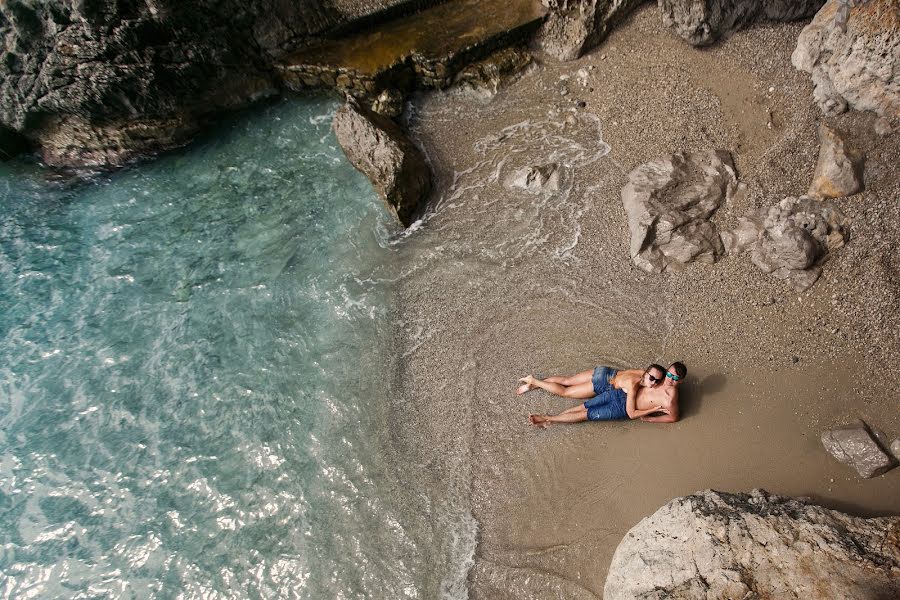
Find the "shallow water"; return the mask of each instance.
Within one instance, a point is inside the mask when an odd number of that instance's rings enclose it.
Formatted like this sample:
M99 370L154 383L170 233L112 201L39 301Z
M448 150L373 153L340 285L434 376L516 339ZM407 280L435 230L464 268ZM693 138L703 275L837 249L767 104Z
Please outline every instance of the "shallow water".
M454 518L421 517L432 500L401 472L387 434L386 415L396 367L390 276L399 234L364 177L349 166L329 131L334 101L288 100L233 120L185 150L111 176L76 182L49 182L37 167L13 163L0 166L0 456L0 590L4 597L408 598L465 595L465 567L474 543L473 523L458 504Z

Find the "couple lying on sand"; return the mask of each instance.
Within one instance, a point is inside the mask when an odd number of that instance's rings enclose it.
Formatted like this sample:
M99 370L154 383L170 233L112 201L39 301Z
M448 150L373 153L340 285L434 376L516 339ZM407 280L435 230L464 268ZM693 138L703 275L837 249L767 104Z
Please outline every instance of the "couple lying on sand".
M533 425L544 428L556 423L574 423L590 420L640 419L647 422L672 423L679 419L678 400L678 386L686 377L687 369L681 362L674 362L666 369L657 364L652 364L644 370L634 369L618 371L604 365L570 376L554 376L541 380L530 375L520 379L521 385L517 390L517 394L523 394L537 387L566 398L591 399L582 404L568 409L557 415L530 415L529 420Z

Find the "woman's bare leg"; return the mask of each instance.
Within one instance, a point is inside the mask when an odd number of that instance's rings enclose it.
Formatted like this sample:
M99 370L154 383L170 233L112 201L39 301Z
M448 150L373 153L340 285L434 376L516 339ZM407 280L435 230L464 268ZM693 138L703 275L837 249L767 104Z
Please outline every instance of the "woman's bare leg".
M545 382L558 384L567 387L583 384L592 381L593 369L580 372L574 375L551 376L542 380ZM538 387L528 383L524 383L517 388L516 393L520 395ZM524 378L519 381L524 381ZM582 396L576 396L580 398Z
M536 388L540 388L559 396L567 398L582 399L592 398L595 395L592 382L589 380L584 383L580 383L568 386L546 380L537 379L529 375L519 380L523 385L519 388L520 390L526 386L530 386L530 389Z

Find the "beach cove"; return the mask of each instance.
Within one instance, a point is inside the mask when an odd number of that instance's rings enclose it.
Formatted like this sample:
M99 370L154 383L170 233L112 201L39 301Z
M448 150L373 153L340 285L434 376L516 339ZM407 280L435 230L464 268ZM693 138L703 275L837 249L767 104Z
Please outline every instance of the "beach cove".
M777 494L859 517L900 516L900 468L866 480L827 453L822 433L860 418L896 439L900 433L895 361L899 348L900 143L893 120L860 110L823 114L809 75L790 63L807 20L746 24L706 48L691 47L660 19L665 3L629 3L580 57L554 57L552 33L568 3L517 2L518 10L481 28L466 3L417 2L420 35L445 22L453 43L421 53L406 39L403 1L316 1L297 7L275 6L211 55L217 67L165 86L168 62L145 81L122 74L122 98L136 85L139 104L108 98L102 106L40 118L23 114L60 102L54 90L40 106L16 105L17 125L0 112L0 152L11 138L34 154L2 164L5 369L0 384L0 488L3 589L11 596L458 598L603 598L615 551L663 505L703 490ZM767 274L738 252L649 274L635 266L622 190L635 167L680 152L727 151L742 187L711 218L722 233L748 214L808 192L816 167L823 123L865 156L863 191L834 200L849 222L845 244L830 253L815 284L803 291ZM532 413L556 413L576 403L537 390L516 396L519 377L572 373L603 364L624 368L677 360L688 364L680 422L663 425L626 421L535 428L527 420ZM353 103L377 110L421 150L431 177L424 200L400 210L377 177L367 182L336 123ZM204 25L189 16L194 9L165 13L174 32ZM215 26L194 41L199 56L216 39ZM238 11L214 25L226 30L250 17ZM900 552L896 522L880 545ZM334 49L354 57L351 66L330 62ZM144 10L128 27L161 20ZM22 31L22 13L2 14ZM384 36L384 54L365 51ZM164 83L161 93L145 94L149 82ZM305 88L334 88L343 99ZM223 119L220 112L257 104ZM671 597L698 597L693 587Z

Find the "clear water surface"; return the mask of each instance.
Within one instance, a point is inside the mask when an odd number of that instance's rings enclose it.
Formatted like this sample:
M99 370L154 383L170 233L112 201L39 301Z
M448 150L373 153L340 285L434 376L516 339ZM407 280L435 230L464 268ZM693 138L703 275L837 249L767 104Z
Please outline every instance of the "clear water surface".
M188 148L141 166L78 184L53 182L37 167L14 163L0 165L0 593L5 598L419 598L460 587L445 578L460 569L439 562L451 533L411 529L402 488L382 446L393 359L389 287L369 275L392 259L390 238L398 233L366 180L348 164L329 131L335 103L324 99L293 99L237 117Z

